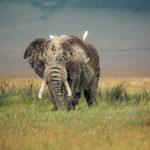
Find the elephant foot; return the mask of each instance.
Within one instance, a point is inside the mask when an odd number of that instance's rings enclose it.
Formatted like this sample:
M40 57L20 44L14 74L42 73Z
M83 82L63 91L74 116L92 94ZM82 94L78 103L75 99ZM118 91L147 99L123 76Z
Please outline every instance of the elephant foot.
M76 108L75 102L74 101L70 101L68 104L68 111L73 110L77 109Z
M97 106L97 102L94 100L90 101L88 103L89 108L96 106Z

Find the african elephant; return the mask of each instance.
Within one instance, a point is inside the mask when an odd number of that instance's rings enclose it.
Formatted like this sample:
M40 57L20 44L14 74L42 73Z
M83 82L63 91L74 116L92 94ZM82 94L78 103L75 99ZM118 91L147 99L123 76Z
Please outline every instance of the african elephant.
M84 42L76 36L70 35L72 36L62 36L47 40L48 39L37 39L31 42L27 48L24 54L24 59L27 59L28 62L34 70L40 77L44 79L52 96L52 103L54 104L54 108L61 110L66 110L75 109L75 107L78 103L83 90L88 106L96 105L96 100L98 85L100 74L99 56L94 46L86 42ZM67 89L64 83L68 83L70 90L71 88L72 96L67 96Z

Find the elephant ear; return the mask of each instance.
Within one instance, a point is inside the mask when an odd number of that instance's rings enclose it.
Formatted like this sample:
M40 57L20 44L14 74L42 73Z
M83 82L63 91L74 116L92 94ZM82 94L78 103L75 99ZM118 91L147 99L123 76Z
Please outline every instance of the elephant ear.
M87 63L89 59L87 51L88 48L87 47L83 40L82 40L76 36L72 35L70 36L68 36L64 41L62 45L62 46L65 52L66 50L67 54L69 51L70 57L70 61L74 61L80 63L80 62L83 63Z
M27 59L27 61L31 66L34 70L36 74L37 74L41 77L43 76L43 72L44 72L45 65L42 59L42 56L44 51L44 47L43 45L47 40L43 38L40 38L33 40L26 49L23 57L25 58L23 59Z
M23 57L25 58L23 59L26 59L32 56L34 54L32 53L39 52L37 53L44 52L44 49L42 44L47 40L43 38L38 38L34 40L33 40L26 49Z
M81 64L83 64L87 63L89 59L88 58L87 51L87 47L83 40L77 37L78 36L70 35L72 36L68 36L64 41L62 45L62 46L64 50L65 51L70 54L70 60L67 64L68 78L68 79L75 80L77 81L75 82L80 82L78 81L81 70Z

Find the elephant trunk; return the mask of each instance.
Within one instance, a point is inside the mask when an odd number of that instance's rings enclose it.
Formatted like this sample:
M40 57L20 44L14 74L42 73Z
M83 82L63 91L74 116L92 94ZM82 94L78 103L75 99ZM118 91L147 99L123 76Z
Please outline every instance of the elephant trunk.
M57 109L62 110L67 110L67 106L65 101L63 100L62 91L61 93L61 88L62 82L60 81L50 81L52 82L48 82L47 84L50 91L52 95L53 99L52 101L53 103L57 108Z
M47 84L49 89L52 94L52 96L56 104L57 108L61 110L65 110L67 109L67 105L65 100L63 99L62 88L63 81L62 74L60 67L56 66L58 67L46 67L45 72L46 70L45 74L47 74L46 77Z

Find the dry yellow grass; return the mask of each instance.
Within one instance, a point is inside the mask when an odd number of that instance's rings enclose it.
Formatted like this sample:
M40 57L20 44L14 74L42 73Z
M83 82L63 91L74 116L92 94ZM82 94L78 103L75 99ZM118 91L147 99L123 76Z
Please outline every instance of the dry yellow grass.
M23 135L19 133L17 134L9 133L5 134L1 134L1 137L7 137L7 141L6 139L0 139L0 147L4 150L10 150L29 149L44 150L42 149L59 150L68 150L66 149L73 150L91 150L89 149L98 150L149 150L150 146L150 127L134 127L136 128L132 128L118 129L113 131L109 131L100 129L94 129L94 131L87 131L84 135L81 133L70 134L68 130L66 133L57 131L52 131L48 129L41 129L41 131L37 132L30 131L26 131L26 133L30 132L30 134L28 135Z
M122 77L118 78L112 77L101 77L100 80L99 87L102 89L106 88L110 88L114 86L119 84L123 84L128 91L137 91L146 90L150 90L150 77ZM41 80L40 78L32 77L27 77L29 78L23 77L5 78L0 77L0 81L4 81L5 80L8 86L11 87L16 88L16 89L24 86L28 86L29 84L33 83L33 87L39 87L39 89L41 84Z
M137 91L146 90L150 90L150 77L128 77L124 78L126 77L117 78L105 77L101 79L100 84L100 86L103 90L103 88L107 88L112 87L119 84L123 84L128 91Z

